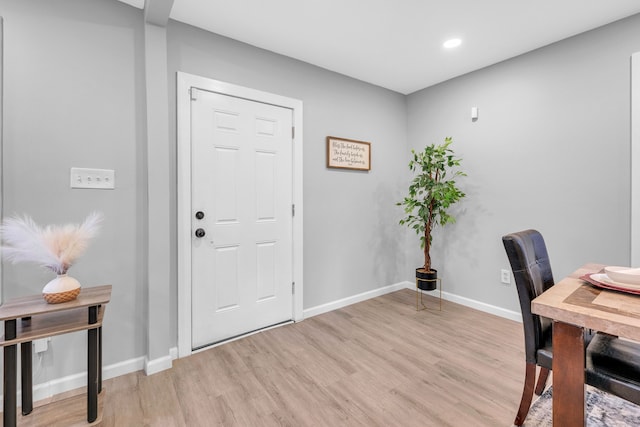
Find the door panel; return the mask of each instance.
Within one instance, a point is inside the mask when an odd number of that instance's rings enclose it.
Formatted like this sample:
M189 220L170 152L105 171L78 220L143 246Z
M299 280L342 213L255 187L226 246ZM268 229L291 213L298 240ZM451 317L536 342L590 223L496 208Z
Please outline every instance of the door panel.
M292 110L239 98L197 90L197 95L191 104L192 166L192 229L202 228L206 234L201 238L192 236L192 347L197 348L292 319L292 199ZM195 217L196 211L203 211L206 215L200 220Z

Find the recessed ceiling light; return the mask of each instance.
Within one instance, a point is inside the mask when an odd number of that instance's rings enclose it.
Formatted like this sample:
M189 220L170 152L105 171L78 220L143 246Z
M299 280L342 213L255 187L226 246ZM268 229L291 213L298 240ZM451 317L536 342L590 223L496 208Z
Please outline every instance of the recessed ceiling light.
M454 38L444 42L443 45L446 48L454 48L460 46L462 42L462 40L458 38Z

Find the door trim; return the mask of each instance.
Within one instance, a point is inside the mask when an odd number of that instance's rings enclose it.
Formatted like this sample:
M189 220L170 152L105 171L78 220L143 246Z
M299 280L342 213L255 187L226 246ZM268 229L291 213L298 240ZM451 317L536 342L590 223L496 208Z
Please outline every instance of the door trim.
M4 175L2 169L3 159L2 155L3 151L3 84L4 79L3 74L3 64L4 66L3 57L4 44L3 35L3 17L0 15L0 220L3 220L4 212L2 206L3 196L2 198L3 177ZM0 301L4 302L4 291L2 277L2 263L0 263Z
M631 151L631 184L630 188L631 208L631 213L630 265L633 266L640 266L640 163L640 51L631 55Z
M293 139L293 202L295 206L295 214L293 218L293 279L295 283L295 292L293 296L293 321L300 321L304 319L303 310L303 164L303 119L302 101L182 72L177 72L177 212L178 292L178 358L192 355L191 328L192 315L191 298L191 179L191 136L190 91L192 87L203 90L292 109L293 115L293 124L295 128Z

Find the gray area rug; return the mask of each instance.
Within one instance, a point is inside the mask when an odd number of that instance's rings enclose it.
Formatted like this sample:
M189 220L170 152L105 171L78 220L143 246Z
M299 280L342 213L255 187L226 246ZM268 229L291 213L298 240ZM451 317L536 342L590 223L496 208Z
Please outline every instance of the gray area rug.
M640 426L640 406L589 386L588 385L585 399L587 416L586 427L636 427ZM523 427L552 427L552 387L549 387L532 405Z

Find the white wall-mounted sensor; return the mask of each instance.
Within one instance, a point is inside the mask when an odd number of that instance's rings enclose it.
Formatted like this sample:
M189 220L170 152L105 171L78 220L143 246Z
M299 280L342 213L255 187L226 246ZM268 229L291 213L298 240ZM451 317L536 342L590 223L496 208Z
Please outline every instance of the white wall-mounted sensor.
M471 110L471 117L474 121L478 119L478 107L472 107Z

